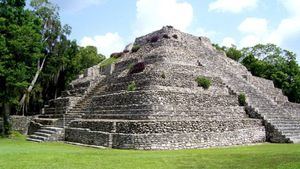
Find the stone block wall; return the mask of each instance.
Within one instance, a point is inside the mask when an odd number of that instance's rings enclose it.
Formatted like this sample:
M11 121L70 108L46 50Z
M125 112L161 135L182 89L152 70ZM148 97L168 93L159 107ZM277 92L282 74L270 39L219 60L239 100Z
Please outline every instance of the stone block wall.
M46 107L45 110L45 114L63 114L67 112L69 110L76 105L76 103L82 98L80 97L62 97L60 98L59 98L52 100L49 101L49 107Z
M226 146L257 143L265 141L265 131L264 127L260 126L244 129L240 129L232 131L220 132L203 132L181 133L166 133L136 134L132 134L110 133L98 131L92 131L88 129L71 128L67 128L65 136L68 141L100 146L123 149L131 149L154 150L161 150L180 149L203 148Z
M172 134L168 133L156 134L138 134L140 135L132 134L117 134L113 135L113 141L112 148L129 149L155 150L160 149L160 150L181 149L207 148L212 147L230 146L234 145L249 144L257 143L265 141L265 132L264 127L256 127L258 128L245 129L241 129L236 131L220 132L206 132L184 133Z
M15 131L21 132L20 133L25 135L28 134L28 130L30 125L30 122L36 117L32 116L11 116L10 118L12 126L12 130Z

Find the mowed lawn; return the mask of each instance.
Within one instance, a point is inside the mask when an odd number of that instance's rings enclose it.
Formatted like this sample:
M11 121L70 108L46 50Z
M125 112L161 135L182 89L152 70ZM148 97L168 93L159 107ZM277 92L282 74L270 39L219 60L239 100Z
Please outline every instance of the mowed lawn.
M264 144L252 146L245 146L226 148L203 149L193 150L165 151L141 151L129 150L99 149L75 146L62 143L37 143L27 142L23 139L18 139L0 139L0 168L3 169L75 169L108 169L112 168L117 169L171 169L214 168L212 169L220 168L224 169L228 168L232 169L239 168L269 168L273 169L278 168L285 169L289 168L294 169L300 168L300 144Z

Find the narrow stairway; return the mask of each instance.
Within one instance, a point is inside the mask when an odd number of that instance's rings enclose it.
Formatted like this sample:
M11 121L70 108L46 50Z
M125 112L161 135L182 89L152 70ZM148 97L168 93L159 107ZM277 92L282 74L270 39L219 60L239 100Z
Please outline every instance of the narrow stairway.
M26 139L29 141L38 142L55 141L62 141L64 137L64 130L63 128L48 126L43 126L42 128L35 132Z
M245 93L247 97L247 101L248 107L254 111L257 115L265 121L267 132L267 139L272 142L277 142L300 143L300 119L290 116L289 112L281 106L277 104L274 100L272 100L267 97L254 86L245 80L236 76L232 74L226 77L228 78L223 78L229 88L237 94L241 93Z
M96 93L103 91L103 87L100 86L102 85L100 82L92 88L76 105L76 106L69 111L65 114L49 114L41 115L37 118L33 120L38 123L43 126L42 127L27 138L28 141L40 142L51 141L57 141L64 140L64 130L65 126L68 126L71 122L71 121L82 118L82 116L86 113L90 111L89 108L88 108L92 101L92 96Z

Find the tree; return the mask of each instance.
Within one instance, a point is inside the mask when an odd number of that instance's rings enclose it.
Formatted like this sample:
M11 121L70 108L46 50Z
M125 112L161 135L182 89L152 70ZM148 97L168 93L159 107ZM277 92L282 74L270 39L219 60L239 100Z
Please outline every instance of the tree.
M217 50L224 51L228 57L240 62L254 75L257 76L272 80L275 86L282 89L284 94L289 97L289 101L296 102L300 103L300 69L297 63L296 58L296 54L287 50L285 50L273 44L260 44L250 47L244 48L240 50L233 46L229 48L225 47L221 47L215 43L214 45Z
M0 75L0 85L2 89L0 92L0 102L3 106L2 111L3 118L5 125L5 135L9 134L9 127L8 120L11 110L15 110L18 109L18 101L21 95L25 91L29 80L33 75L37 68L36 66L39 60L43 55L41 51L43 47L40 42L42 37L39 32L41 28L41 21L30 11L25 9L25 0L1 0L0 3Z
M93 46L88 46L86 47L79 47L79 50L76 56L73 60L73 66L77 68L77 72L81 72L80 71L90 67L94 66L94 65L99 63L105 59L105 56L97 53L97 48Z
M283 49L273 44L268 44L264 45L260 44L253 47L246 48L242 49L243 58L242 64L246 66L248 70L252 72L254 75L272 80L275 86L282 89L285 95L287 95L290 101L295 102L300 102L300 95L297 94L300 93L300 79L299 81L300 73L300 69L297 63L296 59L296 55L292 52Z

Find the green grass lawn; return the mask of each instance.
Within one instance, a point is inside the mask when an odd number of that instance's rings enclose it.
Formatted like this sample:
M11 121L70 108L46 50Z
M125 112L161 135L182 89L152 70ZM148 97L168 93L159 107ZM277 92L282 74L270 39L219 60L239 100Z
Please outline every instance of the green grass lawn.
M300 168L300 144L266 144L251 146L246 146L226 148L205 149L193 150L165 151L142 151L126 150L100 149L88 148L64 144L65 143L37 143L27 142L23 139L0 139L0 169L42 169L46 168L53 169L64 169L68 168L73 169L82 169L86 168L91 169L107 169L111 168L122 169L151 169L168 168L172 169L195 168L231 168L270 168L293 169Z

